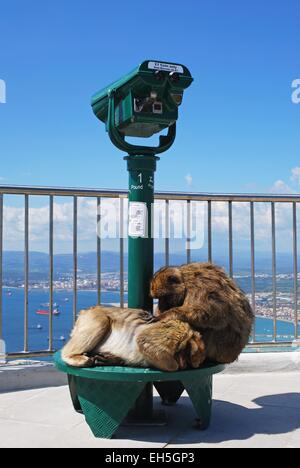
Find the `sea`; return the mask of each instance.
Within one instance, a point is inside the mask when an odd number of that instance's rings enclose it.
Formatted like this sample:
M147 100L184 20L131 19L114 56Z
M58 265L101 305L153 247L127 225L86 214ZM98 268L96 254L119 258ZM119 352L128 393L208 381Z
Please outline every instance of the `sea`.
M3 288L3 337L6 348L6 352L11 353L22 352L24 348L24 290L21 288ZM35 351L47 350L49 346L49 316L38 315L36 312L41 309L47 309L47 304L49 301L49 291L41 289L31 289L29 292L28 315L28 350ZM56 290L54 293L54 302L57 306L60 315L53 316L53 335L54 347L57 351L62 348L68 339L73 325L73 295L72 291L64 290ZM256 317L256 334L255 341L264 342L272 341L274 329L272 319ZM86 290L79 290L77 300L78 312L82 309L95 305L97 302L97 295L96 291ZM277 332L277 341L283 341L292 340L295 332L293 323L278 321ZM121 295L117 292L102 292L101 300L102 304L119 304Z

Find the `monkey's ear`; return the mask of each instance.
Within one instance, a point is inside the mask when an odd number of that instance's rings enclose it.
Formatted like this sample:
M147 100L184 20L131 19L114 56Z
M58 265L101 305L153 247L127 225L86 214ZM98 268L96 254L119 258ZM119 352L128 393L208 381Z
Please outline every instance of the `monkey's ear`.
M181 278L178 276L172 275L170 276L169 276L167 281L168 281L169 284L181 284L182 282Z

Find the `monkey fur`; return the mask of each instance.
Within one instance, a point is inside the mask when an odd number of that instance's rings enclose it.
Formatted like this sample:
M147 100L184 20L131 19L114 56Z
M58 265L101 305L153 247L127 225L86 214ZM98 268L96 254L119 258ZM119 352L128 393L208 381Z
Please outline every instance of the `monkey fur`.
M231 278L227 276L224 270L210 263L194 263L178 267L167 267L160 270L154 275L151 285L151 296L159 301L156 313L158 321L163 320L178 320L188 323L194 329L201 333L205 346L206 358L221 363L228 364L234 362L248 343L254 321L254 314L246 295L242 292Z
M153 367L163 371L175 371L189 368L197 368L205 361L205 354L204 345L200 333L192 329L188 323L175 319L163 319L157 322L153 319L153 315L141 310L103 307L98 306L81 311L72 333L71 338L62 351L62 359L69 365L75 367L114 366Z

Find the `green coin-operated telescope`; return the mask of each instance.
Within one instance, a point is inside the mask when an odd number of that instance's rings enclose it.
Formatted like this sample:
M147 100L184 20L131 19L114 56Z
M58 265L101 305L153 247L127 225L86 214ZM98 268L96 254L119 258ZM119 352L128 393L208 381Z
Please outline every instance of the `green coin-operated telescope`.
M92 107L95 114L100 120L106 124L106 129L113 144L118 148L128 154L126 158L129 172L129 224L128 235L129 239L128 252L128 306L132 308L153 311L153 302L151 298L149 289L154 267L154 242L152 232L152 216L154 200L154 176L158 159L157 155L169 149L175 141L176 133L176 123L178 119L178 109L182 102L184 92L191 84L193 79L188 69L183 65L147 60L127 75L98 92L92 98ZM138 401L132 416L134 420L153 420L153 401L151 384L149 384ZM168 128L167 136L161 135L158 147L134 145L126 141L126 137L134 137L147 138L159 133ZM171 387L166 384L163 388L156 383L157 389L165 400L173 400L180 396L183 390L182 384L172 383Z
M131 72L94 95L92 99L92 107L96 116L106 124L106 128L114 145L130 154L157 154L166 151L173 144L176 134L176 122L178 118L178 107L182 104L184 90L189 87L193 80L189 71L185 66L181 65L151 61L145 61ZM156 147L146 147L127 143L125 137L136 137L147 138L167 128L169 129L168 136L160 136L160 145Z

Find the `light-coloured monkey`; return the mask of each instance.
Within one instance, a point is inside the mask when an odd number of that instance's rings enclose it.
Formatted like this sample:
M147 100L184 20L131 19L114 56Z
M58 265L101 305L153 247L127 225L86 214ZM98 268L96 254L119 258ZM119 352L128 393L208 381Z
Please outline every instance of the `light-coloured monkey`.
M71 338L62 351L62 358L68 365L76 367L86 367L110 365L116 366L121 365L136 367L152 367L165 371L175 371L189 367L198 368L203 362L205 358L204 344L199 332L193 330L188 324L178 320L168 319L155 322L151 314L142 310L102 307L98 306L81 311L72 333Z

